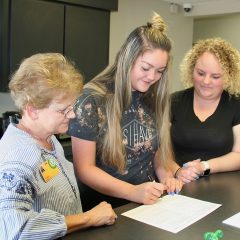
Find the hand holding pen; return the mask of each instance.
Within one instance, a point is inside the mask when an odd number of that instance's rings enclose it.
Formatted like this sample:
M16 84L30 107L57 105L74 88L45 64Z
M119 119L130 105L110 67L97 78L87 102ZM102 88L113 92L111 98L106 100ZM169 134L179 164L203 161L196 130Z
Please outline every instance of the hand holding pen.
M129 193L130 194L129 199L134 202L140 203L148 205L153 204L166 192L171 195L179 193L182 187L183 183L179 180L175 178L166 178L163 182L163 183L156 182L154 178L150 175L149 177L148 175L149 182L147 182L137 185L132 185L132 187Z
M129 199L134 202L140 203L148 205L153 204L159 199L164 192L165 191L167 190L167 186L164 184L153 181L149 182L147 182L137 185L132 185L132 188L130 192L128 193L130 194Z
M183 182L175 178L171 177L167 177L162 183L166 186L166 191L168 195L171 195L178 194L182 188L183 184ZM155 182L155 180L150 174L148 177L149 181L154 182Z

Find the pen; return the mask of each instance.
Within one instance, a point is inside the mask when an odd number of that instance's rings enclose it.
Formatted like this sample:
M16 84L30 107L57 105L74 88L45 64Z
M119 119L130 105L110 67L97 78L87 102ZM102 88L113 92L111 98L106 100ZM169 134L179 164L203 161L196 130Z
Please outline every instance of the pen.
M152 175L148 175L148 180L151 182L156 182Z
M148 175L148 178L150 182L156 182L152 175ZM178 194L179 192L180 191L172 192L167 192L167 191L166 189L167 194L173 196L174 194Z
M148 180L151 182L156 182L156 181L152 175L148 175ZM166 191L167 193L167 190L164 190L163 194L160 196L164 196L166 194L164 192ZM171 195L174 195L174 193L171 193ZM169 194L169 193L168 192L168 194Z

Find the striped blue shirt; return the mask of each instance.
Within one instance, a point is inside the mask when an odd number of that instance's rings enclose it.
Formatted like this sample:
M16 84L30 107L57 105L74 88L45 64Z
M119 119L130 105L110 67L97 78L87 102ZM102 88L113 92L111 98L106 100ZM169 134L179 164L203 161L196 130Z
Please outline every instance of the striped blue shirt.
M52 140L54 148L52 152L40 147L30 135L10 124L0 141L0 240L35 239L55 239L63 236L67 233L67 228L64 216L82 212L80 197L72 163L65 159L63 148L56 138L52 135ZM56 176L45 182L41 174L39 169L42 163L47 160L51 159L51 163L55 164L60 171Z

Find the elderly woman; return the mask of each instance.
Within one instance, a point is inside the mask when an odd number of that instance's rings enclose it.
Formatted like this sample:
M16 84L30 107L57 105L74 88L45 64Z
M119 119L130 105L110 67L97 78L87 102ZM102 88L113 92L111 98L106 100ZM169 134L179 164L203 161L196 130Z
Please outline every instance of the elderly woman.
M111 224L115 222L116 216L109 203L103 202L87 212L83 213L78 189L72 164L65 159L63 148L53 134L64 133L68 130L69 120L75 117L73 110L75 100L82 88L82 77L72 64L60 54L55 53L35 54L24 60L12 78L9 85L12 97L22 116L18 125L10 124L0 142L0 239L55 239L61 237L70 232L91 226L97 226L105 224Z

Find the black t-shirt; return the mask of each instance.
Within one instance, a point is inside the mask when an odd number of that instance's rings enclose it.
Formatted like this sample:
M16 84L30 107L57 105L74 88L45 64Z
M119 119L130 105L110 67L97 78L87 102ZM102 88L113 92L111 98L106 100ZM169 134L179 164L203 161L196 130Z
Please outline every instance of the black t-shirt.
M86 88L82 94L78 99L75 112L76 114L76 118L70 121L69 130L69 134L78 138L96 142L97 151L96 152L96 165L100 168L116 178L135 184L139 184L148 181L148 174L152 174L152 163L158 146L156 133L154 113L143 103L140 92L134 91L132 97L132 103L128 109L123 112L121 124L122 129L123 143L121 143L125 146L127 157L127 162L126 171L121 175L115 168L103 164L101 158L101 152L105 149L101 149L104 136L107 129L105 107L105 99L100 96L91 94Z
M172 125L171 130L171 134L176 160L180 166L187 162L200 158L202 160L206 160L224 155L232 151L234 141L232 128L240 123L240 100L230 95L225 91L223 92L219 103L215 112L204 121L202 123L195 114L193 107L193 98L194 92L192 87L172 94L171 113L172 114L171 119Z
M132 95L132 102L128 109L125 110L122 115L121 124L123 140L123 144L126 150L127 161L125 173L121 174L116 169L103 163L101 158L102 144L103 139L108 127L106 123L106 114L105 103L106 99L104 97L94 94L87 89L84 89L80 97L78 98L75 111L76 115L76 118L71 120L70 122L68 134L72 136L87 140L96 142L96 165L101 169L116 178L137 185L149 181L149 176L154 177L153 161L159 145L156 130L155 115L151 109L144 103L141 97L142 93L135 91ZM90 191L87 186L81 184L81 192L85 192L81 195L81 199L88 195L88 199L96 199L97 197L102 200L107 200L115 206L106 196L101 196L95 192L86 193ZM96 200L93 205L97 204Z

